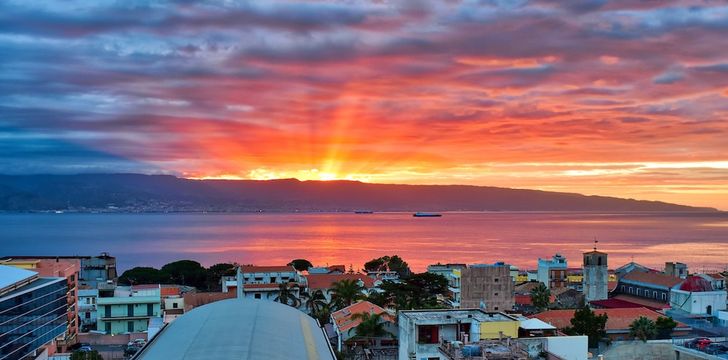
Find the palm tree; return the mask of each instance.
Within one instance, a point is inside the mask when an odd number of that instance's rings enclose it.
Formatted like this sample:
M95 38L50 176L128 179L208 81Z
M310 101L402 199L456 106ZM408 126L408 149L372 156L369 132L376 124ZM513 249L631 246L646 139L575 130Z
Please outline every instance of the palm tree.
M550 302L550 295L551 297L550 291L543 283L539 283L536 287L531 290L530 296L533 304L539 311L543 311L547 309Z
M305 306L309 313L313 315L317 313L327 305L326 298L322 290L318 289L312 293L304 292L301 293L302 297L306 298Z
M331 288L332 296L332 302L335 308L340 309L346 307L363 298L364 296L362 293L363 288L357 279L345 279L340 281L333 283Z
M630 325L630 336L637 338L645 342L649 339L654 339L657 334L657 328L655 322L652 320L643 316L639 316L641 317L633 321Z
M361 320L361 323L354 328L353 328L348 331L355 331L356 337L367 338L377 338L387 336L394 336L386 330L381 314L365 312L353 314L351 317L352 320Z
M300 305L300 301L295 295L288 283L279 284L278 296L273 300L290 306L297 307Z

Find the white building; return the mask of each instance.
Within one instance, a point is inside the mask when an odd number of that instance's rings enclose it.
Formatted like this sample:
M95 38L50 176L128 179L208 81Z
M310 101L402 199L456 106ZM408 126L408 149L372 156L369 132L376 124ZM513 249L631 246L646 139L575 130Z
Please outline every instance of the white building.
M450 309L446 310L418 310L400 311L398 315L399 335L399 359L448 359L445 355L440 352L439 347L447 343L456 343L465 344L489 338L497 338L501 335L517 337L518 331L518 321L514 318L505 314L496 312L487 312L477 309Z
M551 280L550 277L550 270L558 269L561 270L567 270L567 262L565 257L558 253L557 253L550 259L543 259L539 258L538 261L537 280L545 285L545 286L550 287Z
M87 332L96 329L97 317L97 300L99 296L99 292L98 289L78 289L78 312L80 320L80 327L81 332Z
M726 310L727 294L725 290L713 290L710 281L698 276L688 276L684 282L673 287L670 293L670 306L675 310L681 310L693 315L716 316L720 310Z
M301 283L301 277L297 271L291 266L257 266L247 265L241 267L243 287L247 297L259 299L265 299L269 297L269 292L279 290L279 284ZM236 291L237 285L236 276L223 276L221 280L222 286L222 292L226 293L232 291Z
M437 274L444 276L448 282L449 297L447 300L450 306L454 308L459 308L461 301L461 271L468 266L465 264L438 264L440 263L427 266L427 272Z

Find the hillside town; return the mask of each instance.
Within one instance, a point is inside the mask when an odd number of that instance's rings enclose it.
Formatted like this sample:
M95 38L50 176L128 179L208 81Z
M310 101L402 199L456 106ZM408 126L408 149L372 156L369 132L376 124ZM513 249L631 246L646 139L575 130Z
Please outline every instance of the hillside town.
M679 262L668 262L659 270L638 263L610 264L608 255L595 247L578 259L568 259L559 254L534 260L535 269L526 270L501 262L489 264L440 263L429 265L424 273L413 273L404 259L395 255L372 259L357 271L353 265L315 265L304 259L296 259L287 264L216 264L207 269L190 259L170 263L159 269L140 267L117 274L116 258L106 253L95 256L7 256L0 259L0 360L49 359L53 360L104 359L224 359L247 358L276 359L452 359L728 359L728 317L726 287L728 271L698 272Z

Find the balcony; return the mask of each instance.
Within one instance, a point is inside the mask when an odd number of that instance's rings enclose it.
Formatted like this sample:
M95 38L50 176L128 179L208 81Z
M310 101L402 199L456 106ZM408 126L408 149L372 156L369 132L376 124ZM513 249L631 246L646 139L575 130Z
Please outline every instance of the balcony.
M448 286L448 290L451 292L456 293L460 293L461 291L461 289L459 288Z
M133 315L131 316L125 315L123 316L110 316L112 317L101 316L98 318L102 321L114 321L133 320L139 320L148 319L152 317L159 316L157 315Z

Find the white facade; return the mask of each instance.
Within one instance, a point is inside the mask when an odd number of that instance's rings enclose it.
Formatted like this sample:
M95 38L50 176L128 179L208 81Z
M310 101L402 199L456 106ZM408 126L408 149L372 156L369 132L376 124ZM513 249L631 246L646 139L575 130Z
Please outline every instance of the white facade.
M557 336L553 337L547 337L547 351L565 360L580 360L587 359L588 355L588 336Z
M694 315L709 315L716 316L719 310L726 310L727 295L726 291L712 291L690 292L673 288L670 293L670 304L673 309L679 309Z
M550 273L549 275L551 269L560 269L567 270L567 263L566 258L561 255L557 253L550 259L543 259L539 258L538 261L537 280L543 284L548 287L550 286Z
M96 328L97 318L97 300L100 292L96 289L78 289L78 312L80 320L81 329L82 333L88 330Z

